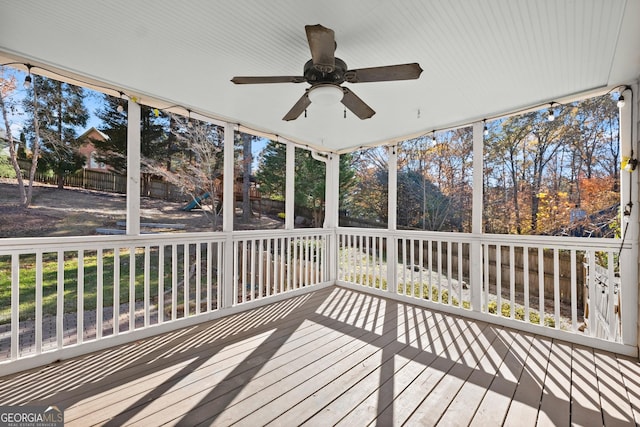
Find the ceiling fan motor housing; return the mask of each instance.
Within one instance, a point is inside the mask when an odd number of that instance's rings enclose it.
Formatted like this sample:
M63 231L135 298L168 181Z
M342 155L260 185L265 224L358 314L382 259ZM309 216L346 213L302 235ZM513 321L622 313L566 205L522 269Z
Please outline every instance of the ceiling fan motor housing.
M320 84L334 84L339 85L345 81L345 75L348 69L346 63L342 60L336 57L335 60L335 65L332 71L323 71L324 68L319 69L313 64L313 60L310 60L305 63L304 70L304 76L308 83L314 86Z

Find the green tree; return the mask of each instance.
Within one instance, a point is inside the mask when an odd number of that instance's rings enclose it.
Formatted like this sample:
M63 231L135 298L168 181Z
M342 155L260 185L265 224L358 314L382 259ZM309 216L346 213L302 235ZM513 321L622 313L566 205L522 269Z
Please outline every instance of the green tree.
M119 174L126 174L127 160L126 161L127 137L127 117L125 111L118 112L118 108L121 104L126 109L126 103L119 99L105 94L102 105L96 112L97 117L101 120L102 124L98 129L109 137L104 140L91 140L96 149L95 158L97 162L103 163L111 167L113 171Z
M103 124L99 129L109 137L106 141L93 141L97 151L96 160L111 166L116 173L126 174L127 160L127 102L120 99L105 95L102 107L95 114L102 120ZM146 166L158 162L168 162L173 152L172 147L172 140L169 136L169 118L161 112L145 105L141 105L141 121L140 125L141 139L140 143L141 161L141 175L142 188L141 195L149 195L150 189L149 185L154 172ZM122 106L122 112L117 111Z
M309 209L312 214L312 225L317 227L321 225L323 218L326 182L326 168L324 163L313 158L308 150L295 148L295 207ZM277 200L285 200L286 145L272 141L270 141L260 155L257 177L262 192ZM339 182L341 199L346 194L353 184L354 175L350 168L351 155L340 155L339 170L340 177Z
M270 199L283 201L285 199L286 165L286 145L272 141L269 142L259 155L259 163L256 177L261 186L261 193L269 195Z
M366 221L377 226L386 226L388 219L387 199L388 195L388 156L387 149L382 146L356 151L350 157L350 165L349 170L352 175L351 188L345 194L341 194L341 212L346 217Z
M58 188L63 188L65 176L75 172L83 166L85 159L78 152L78 145L76 129L86 126L89 114L83 103L85 93L83 88L56 80L44 77L33 79L31 95L25 99L24 106L27 113L37 116L38 129L41 141L42 159L44 168L52 170L57 175ZM35 124L27 128L27 134L35 138ZM37 103L32 102L34 89L38 94Z
M242 146L242 180L242 219L245 223L249 221L252 215L250 195L251 176L252 166L252 141L254 137L251 135L243 133L241 134Z
M439 188L418 172L410 170L398 171L398 191L397 196L399 201L398 208L397 222L399 227L418 228L433 231L462 231L462 219L460 205L452 198L444 195Z

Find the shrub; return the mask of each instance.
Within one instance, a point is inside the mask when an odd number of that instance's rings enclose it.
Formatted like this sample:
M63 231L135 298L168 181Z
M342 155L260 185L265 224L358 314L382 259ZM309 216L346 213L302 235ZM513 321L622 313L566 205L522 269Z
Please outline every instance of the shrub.
M518 320L525 320L525 312L524 307L520 306L516 306L514 310L514 318ZM529 322L533 324L540 324L540 317L538 311L529 310ZM501 316L506 317L510 317L511 313L511 305L507 302L503 302L501 306ZM497 314L497 301L491 301L488 305L488 312L492 314ZM549 316L545 316L544 321L544 326L555 327L555 319Z
M6 156L0 156L0 178L16 178L16 174L14 169L10 162L9 158Z
M345 277L346 281L363 285L368 284L374 288L378 289L387 290L387 283L385 279L380 279L379 277L375 277L371 274L367 275L361 273L354 276L352 275Z

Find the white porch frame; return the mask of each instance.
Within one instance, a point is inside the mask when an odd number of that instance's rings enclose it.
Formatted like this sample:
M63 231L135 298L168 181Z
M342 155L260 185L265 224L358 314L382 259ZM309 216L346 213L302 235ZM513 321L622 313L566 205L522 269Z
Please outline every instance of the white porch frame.
M127 235L123 237L78 237L59 239L6 239L0 243L0 256L10 256L12 261L12 295L11 359L0 363L3 373L10 373L184 327L336 284L435 309L451 312L548 336L634 356L638 354L638 171L621 173L621 205L633 204L621 258L621 313L622 319L621 342L612 342L517 320L487 313L483 296L488 269L483 259L489 245L508 247L512 254L515 248L552 248L556 257L559 250L584 251L605 251L612 255L621 242L616 240L547 237L486 235L482 233L483 124L479 122L473 123L473 204L471 233L441 233L397 232L397 146L389 146L388 228L384 230L364 230L338 227L339 177L339 154L323 153L326 166L326 214L322 229L294 230L295 145L287 140L285 230L251 232L233 230L234 203L232 179L224 179L223 232L177 235L141 236L139 219L140 205L139 173L140 169L140 106L129 100L128 154ZM138 248L144 248L146 268L151 247L158 247L159 253L171 247L175 259L178 245L187 254L193 254L204 263L212 270L215 248L219 248L220 285L217 309L201 312L199 303L195 315L186 314L177 319L175 306L170 320L149 325L149 299L145 296L144 327L136 328L133 304L129 309L129 330L123 334L115 331L111 336L83 342L83 334L79 329L77 342L66 346L59 337L55 349L44 352L39 342L35 354L20 354L19 344L19 254L36 254L40 275L42 254L55 252L64 255L65 251L77 252L79 260L84 251L129 248L131 254ZM403 243L403 250L415 240L431 248L432 242L438 242L438 249L447 246L447 253L438 252L438 256L450 256L452 247L456 245L460 254L465 244L469 246L470 310L447 303L408 297L397 292L399 238ZM369 248L369 239L379 242L376 250L381 253L383 241L386 246L386 291L361 285L341 277L340 248ZM637 155L638 103L628 90L624 95L629 100L620 111L621 156ZM233 177L233 150L236 124L224 123L224 175ZM130 264L130 285L148 287L148 272L142 285L134 280L135 266ZM189 258L184 254L183 279L188 282ZM263 283L278 276L280 283L273 288ZM82 308L78 307L78 327L82 328ZM61 329L63 312L59 312L57 325ZM177 287L177 273L173 270L174 292ZM260 293L255 293L254 280L259 283ZM83 301L79 285L78 301ZM207 305L214 299L207 294ZM629 185L633 190L629 201ZM184 308L190 301L186 296ZM42 337L42 330L35 335Z

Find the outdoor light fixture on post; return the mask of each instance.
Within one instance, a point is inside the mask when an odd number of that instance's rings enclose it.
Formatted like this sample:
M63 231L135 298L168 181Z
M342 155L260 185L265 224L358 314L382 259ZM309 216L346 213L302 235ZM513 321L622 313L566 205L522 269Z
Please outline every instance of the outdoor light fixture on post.
M553 108L553 104L554 104L553 102L550 104L549 111L547 118L548 121L551 122L555 120L555 116Z
M28 73L26 77L25 78L23 85L25 89L29 89L31 87L32 83L31 71L30 71L32 67L30 64L26 64L28 71Z
M123 92L120 91L120 98L118 102L117 111L118 113L122 113L124 110L124 106L123 108L122 102Z

